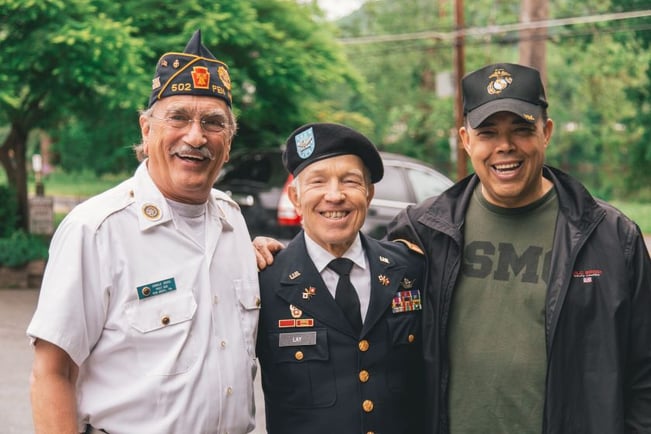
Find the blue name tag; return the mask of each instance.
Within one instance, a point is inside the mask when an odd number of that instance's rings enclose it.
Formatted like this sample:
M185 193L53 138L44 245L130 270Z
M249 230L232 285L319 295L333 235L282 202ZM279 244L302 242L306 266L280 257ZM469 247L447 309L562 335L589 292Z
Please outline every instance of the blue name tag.
M176 286L174 278L169 278L164 280L147 284L142 286L137 287L137 291L139 299L143 299L158 295L172 291L176 290Z

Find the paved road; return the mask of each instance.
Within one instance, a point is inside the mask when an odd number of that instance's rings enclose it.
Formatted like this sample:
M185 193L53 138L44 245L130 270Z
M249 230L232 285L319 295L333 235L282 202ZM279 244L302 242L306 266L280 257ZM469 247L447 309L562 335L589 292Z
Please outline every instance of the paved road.
M33 356L32 350L26 337L25 331L35 309L39 291L31 289L0 289L0 433L5 434L34 434L29 397L29 378ZM256 381L257 428L253 433L258 434L264 434L264 406L259 381Z

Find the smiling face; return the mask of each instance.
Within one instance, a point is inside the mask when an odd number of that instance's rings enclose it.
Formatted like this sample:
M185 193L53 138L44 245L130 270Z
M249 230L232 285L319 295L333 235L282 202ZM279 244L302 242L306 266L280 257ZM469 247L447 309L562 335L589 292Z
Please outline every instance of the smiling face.
M148 157L147 168L154 182L165 197L183 203L203 203L208 199L212 186L225 162L228 161L231 143L230 120L229 108L223 100L211 97L182 95L164 98L154 105L150 115L141 115L140 120L141 131L143 138L143 151ZM229 125L222 132L207 132L200 124L199 119L208 120L222 119ZM184 127L175 126L164 119L194 119Z
M521 207L531 203L540 198L552 187L551 182L542 176L545 153L553 128L553 123L550 119L540 120L533 124L510 112L499 112L489 117L476 128L472 128L467 124L459 130L464 147L471 160L473 167L481 182L483 194L487 201L495 205L506 208Z
M304 230L309 237L322 247L337 257L341 256L350 247L364 223L369 205L374 193L374 185L370 183L367 171L361 159L355 155L341 155L317 161L309 165L298 174L294 185L289 187L288 194L298 213L302 217Z

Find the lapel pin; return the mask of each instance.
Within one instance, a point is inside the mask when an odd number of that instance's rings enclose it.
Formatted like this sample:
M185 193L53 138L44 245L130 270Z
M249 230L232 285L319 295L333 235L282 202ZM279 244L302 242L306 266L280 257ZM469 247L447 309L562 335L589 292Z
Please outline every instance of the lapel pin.
M310 288L305 288L303 294L302 293L302 298L308 300L313 296L316 294L316 288L314 287L308 287Z
M290 279L293 280L299 277L302 274L298 271L293 271L289 276Z
M379 275L378 277L379 281L383 286L387 286L390 284L390 280L387 276L383 275Z
M145 204L142 208L142 212L144 216L148 219L152 221L156 221L160 219L162 215L162 213L160 209L155 205L151 204Z
M390 263L389 259L383 256L380 256L379 258L380 262L382 262L388 264Z

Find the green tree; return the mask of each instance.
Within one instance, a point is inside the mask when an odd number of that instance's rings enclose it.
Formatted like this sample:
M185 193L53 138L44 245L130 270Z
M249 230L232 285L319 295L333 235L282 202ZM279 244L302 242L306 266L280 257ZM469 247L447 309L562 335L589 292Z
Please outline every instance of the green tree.
M27 228L28 203L27 194L26 148L29 134L34 128L53 129L65 122L71 113L82 113L102 107L129 106L133 99L132 92L134 88L131 82L122 79L138 65L136 55L140 41L129 36L132 29L127 23L114 21L98 11L88 0L77 0L74 7L61 0L0 0L0 14L3 18L0 24L0 82L4 83L0 91L0 119L9 125L9 130L0 147L0 161L7 175L9 185L15 189L18 199L19 227Z
M0 121L5 120L12 126L0 153L10 183L19 193L24 225L27 206L25 161L27 136L33 128L43 128L53 136L62 166L70 170L88 168L98 173L121 171L136 164L129 147L139 140L136 116L137 109L146 106L156 61L163 52L183 49L190 35L201 28L204 42L218 58L229 64L234 86L234 106L239 118L239 130L234 146L245 148L278 146L295 127L307 121L347 117L338 94L356 95L362 85L360 78L347 64L342 47L335 40L335 29L314 5L285 0L185 1L180 9L177 1L129 0L118 2L110 0L0 0L0 16L9 18L0 24L0 77L7 85L0 90ZM355 117L359 123L368 123L364 118Z

